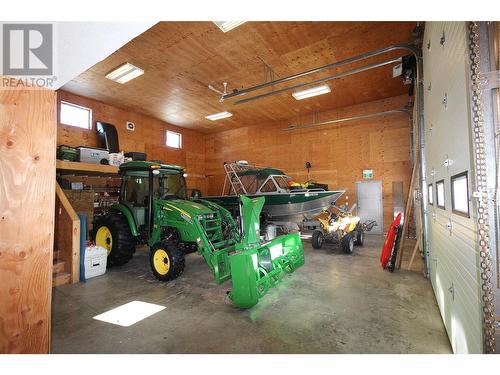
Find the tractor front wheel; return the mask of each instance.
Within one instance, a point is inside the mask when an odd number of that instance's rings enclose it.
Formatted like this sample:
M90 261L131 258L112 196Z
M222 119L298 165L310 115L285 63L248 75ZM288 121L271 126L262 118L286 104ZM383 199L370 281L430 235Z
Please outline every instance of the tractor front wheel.
M314 249L320 249L322 246L324 241L324 237L323 233L319 230L314 230L312 236L312 245Z
M184 270L185 264L184 252L177 244L172 242L163 241L156 244L151 248L150 255L150 263L154 276L161 281L167 281L172 280L181 275Z
M93 235L96 245L103 247L107 252L107 266L119 266L127 263L132 257L135 251L135 241L132 235L127 219L121 213L111 213L98 219L96 223L94 224Z
M341 240L341 246L343 251L348 254L352 254L354 249L354 237L351 232L344 235L344 236Z

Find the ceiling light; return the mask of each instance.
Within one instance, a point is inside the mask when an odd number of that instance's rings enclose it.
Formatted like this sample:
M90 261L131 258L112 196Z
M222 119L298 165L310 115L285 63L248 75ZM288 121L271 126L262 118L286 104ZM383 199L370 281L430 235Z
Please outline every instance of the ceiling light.
M106 79L107 78L116 82L123 84L143 74L144 74L144 70L141 69L129 63L126 63L115 69L106 75Z
M209 120L214 121L225 118L231 117L232 115L232 113L228 112L221 112L219 113L218 113L206 116L205 118Z
M323 85L304 90L292 93L292 96L297 100L301 100L307 98L324 94L332 92L329 86L325 84L326 85Z
M247 21L213 21L223 32L227 32L237 27L246 22Z

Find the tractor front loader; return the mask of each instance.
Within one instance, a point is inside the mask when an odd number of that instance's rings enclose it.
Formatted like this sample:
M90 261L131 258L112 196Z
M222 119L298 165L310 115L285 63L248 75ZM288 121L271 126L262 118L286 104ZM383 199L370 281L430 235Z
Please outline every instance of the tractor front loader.
M150 263L154 276L162 281L174 280L183 272L185 264L184 255L193 248L202 256L213 273L217 284L232 280L232 289L228 294L231 301L238 307L247 308L254 306L265 293L280 281L286 273L290 273L304 264L304 254L299 234L295 233L277 237L268 242L261 242L259 217L265 198L252 199L240 196L240 216L237 224L226 209L214 203L200 199L190 200L186 199L184 171L181 167L150 162L128 162L119 166L122 179L119 203L113 206L107 214L96 219L93 231L96 244L105 248L108 253L108 265L121 265L127 263L133 255L136 245L145 244L150 247Z

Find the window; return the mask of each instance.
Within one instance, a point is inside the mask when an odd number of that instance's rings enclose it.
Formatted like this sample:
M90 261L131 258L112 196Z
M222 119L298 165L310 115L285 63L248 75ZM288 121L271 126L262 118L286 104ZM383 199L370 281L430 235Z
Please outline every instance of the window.
M469 208L468 179L468 175L467 171L451 177L451 189L452 207L452 211L457 214L469 217Z
M437 207L444 209L445 209L445 195L444 184L444 180L439 180L441 181L436 182L436 201Z
M149 189L149 176L147 172L129 172L123 179L122 188L122 192L124 201L129 202L135 207L146 207L148 203Z
M182 134L175 132L167 130L166 133L166 146L179 149L182 147Z
M428 203L431 205L433 205L434 201L433 200L433 184L429 184L428 187Z
M92 117L92 110L88 108L80 106L67 102L61 101L60 116L60 120L61 124L78 127L85 129L91 129Z

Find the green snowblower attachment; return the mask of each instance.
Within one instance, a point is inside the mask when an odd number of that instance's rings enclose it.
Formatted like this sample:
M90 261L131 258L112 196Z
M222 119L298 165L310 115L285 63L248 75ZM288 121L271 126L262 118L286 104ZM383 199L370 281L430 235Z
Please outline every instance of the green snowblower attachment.
M266 294L269 289L277 284L282 280L285 273L291 273L304 264L304 255L299 233L288 234L277 237L268 242L260 243L260 215L265 199L262 197L251 199L241 195L241 220L239 234L233 243L222 247L218 243L214 245L206 234L206 229L201 222L196 222L202 235L199 241L198 251L204 258L213 271L216 282L221 283L229 279L232 280L233 289L229 293L229 297L236 306L243 308L249 308L257 304L260 298Z

